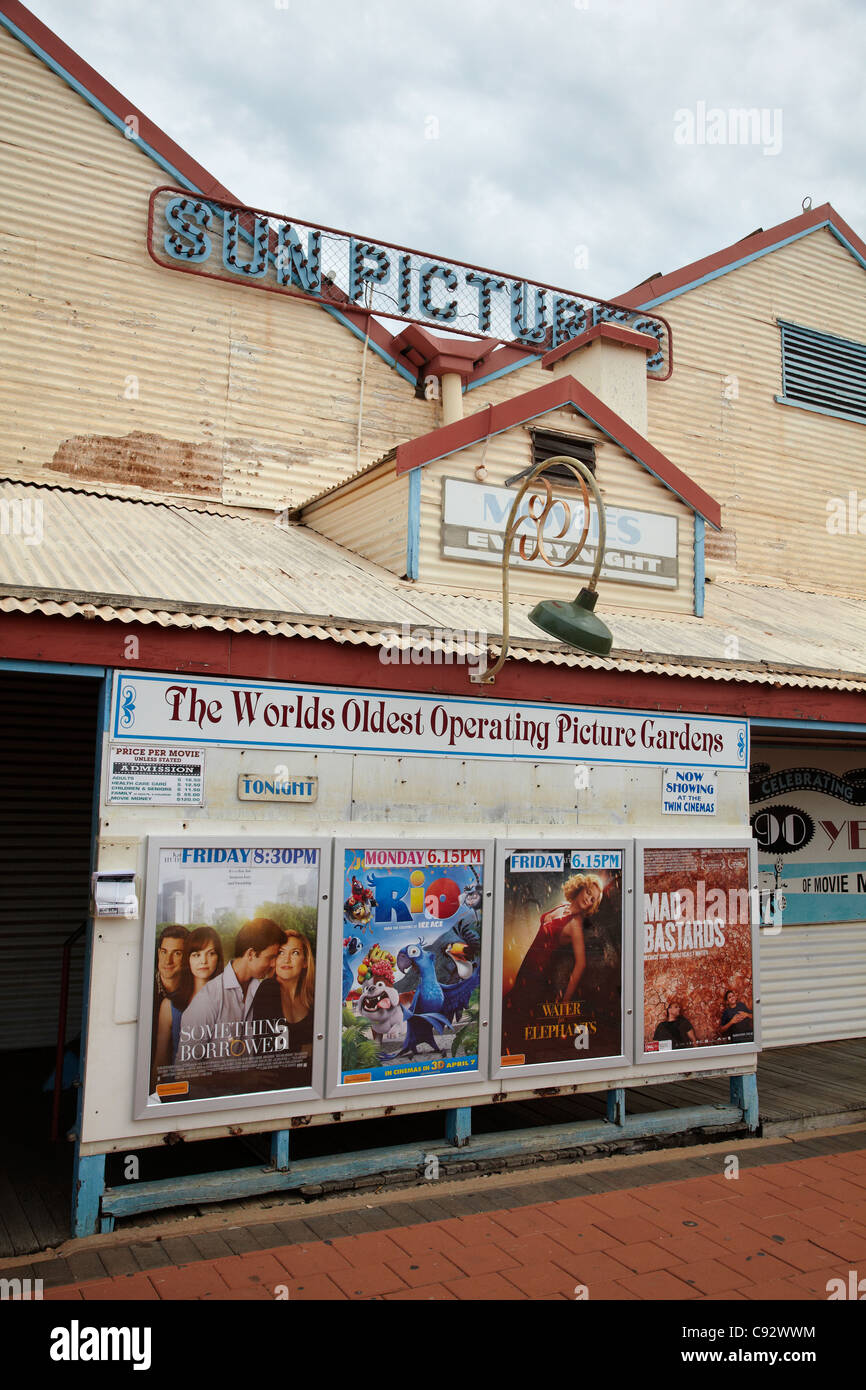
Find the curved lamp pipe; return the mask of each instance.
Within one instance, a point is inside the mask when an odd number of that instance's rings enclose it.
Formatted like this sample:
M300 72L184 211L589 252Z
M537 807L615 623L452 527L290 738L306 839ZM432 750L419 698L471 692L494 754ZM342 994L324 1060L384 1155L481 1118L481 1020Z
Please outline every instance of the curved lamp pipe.
M592 596L593 602L587 605L591 611L603 562L606 542L606 523L603 503L594 475L581 461L567 456L554 456L537 464L526 478L515 497L509 514L504 540L502 566L502 645L500 655L494 666L483 672L471 673L470 679L477 683L492 684L507 659L510 638L509 617L509 582L511 550L518 528L528 519L536 524L536 537L532 551L527 551L528 535L519 537L518 553L523 560L541 559L552 568L564 568L571 564L583 550L589 531L590 519L589 494L591 490L598 514L599 535L593 572L584 592ZM557 540L567 535L571 519L570 506L562 499L554 499L548 479L543 480L546 499L540 512L533 511L533 504L540 493L531 498L528 511L523 517L519 513L520 505L528 490L545 471L553 465L566 465L572 470L581 488L584 511L584 522L580 538L561 562L549 559L544 549L544 523L557 505L563 507L564 523Z

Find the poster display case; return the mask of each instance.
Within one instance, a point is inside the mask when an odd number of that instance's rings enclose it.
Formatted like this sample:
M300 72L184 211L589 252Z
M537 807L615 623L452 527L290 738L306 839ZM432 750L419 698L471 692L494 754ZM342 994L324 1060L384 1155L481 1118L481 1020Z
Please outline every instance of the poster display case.
M750 838L731 836L714 841L705 835L690 840L667 838L637 840L635 847L636 1026L635 1059L645 1062L676 1056L687 1072L690 1056L727 1056L757 1051L760 1045L758 982L758 905L756 843Z
M452 842L434 834L429 838L380 840L359 835L334 842L334 924L330 974L327 1075L329 1096L368 1090L378 1092L477 1082L488 1075L489 1014L493 848L490 841L468 837ZM341 910L341 929L337 930L337 914Z
M496 900L491 1052L493 1077L518 1074L556 1076L625 1064L631 1060L633 992L631 845L629 840L564 836L556 841L508 840L497 843Z
M230 842L204 838L148 838L135 1107L136 1119L166 1113L231 1110L256 1105L307 1100L322 1096L330 878L330 840L307 836L278 838L241 836Z

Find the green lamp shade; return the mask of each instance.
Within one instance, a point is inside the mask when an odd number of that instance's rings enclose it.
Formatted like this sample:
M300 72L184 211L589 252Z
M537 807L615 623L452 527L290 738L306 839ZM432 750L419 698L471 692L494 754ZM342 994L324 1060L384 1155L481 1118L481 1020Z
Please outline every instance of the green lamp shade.
M593 612L597 598L596 591L583 588L577 598L572 602L554 601L541 601L529 615L530 621L547 634L566 644L594 654L607 655L611 650L613 638L609 629Z

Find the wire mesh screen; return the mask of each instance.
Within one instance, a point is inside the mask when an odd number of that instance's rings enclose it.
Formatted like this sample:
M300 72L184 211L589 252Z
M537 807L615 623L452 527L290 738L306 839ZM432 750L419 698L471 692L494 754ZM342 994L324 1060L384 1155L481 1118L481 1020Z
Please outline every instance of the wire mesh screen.
M647 370L651 376L667 377L671 368L670 329L662 318L582 294L270 213L162 187L152 194L149 221L149 252L157 262L168 267L275 292L320 300L340 308L365 311L379 318L397 319L475 338L493 339L543 354L602 323L617 324L652 338L657 346L648 345Z

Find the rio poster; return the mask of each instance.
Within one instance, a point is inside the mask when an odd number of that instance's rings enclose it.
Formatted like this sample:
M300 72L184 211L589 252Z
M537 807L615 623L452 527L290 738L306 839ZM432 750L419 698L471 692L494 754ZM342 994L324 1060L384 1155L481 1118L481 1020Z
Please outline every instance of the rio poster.
M429 848L346 849L343 874L341 1084L400 1080L438 1074L449 1075L478 1069L484 849L480 848Z
M510 850L505 858L503 896L503 954L501 1060L502 1067L572 1062L623 1054L622 984L623 924L623 855L621 850L558 849Z
M252 844L159 847L151 910L154 930L148 994L150 1000L149 1105L207 1100L219 1105L225 1098L261 1092L290 1090L311 1086L321 850L313 846Z
M644 1054L651 1054L733 1044L754 1044L751 901L749 856L747 848L646 847L643 859L644 1001Z

